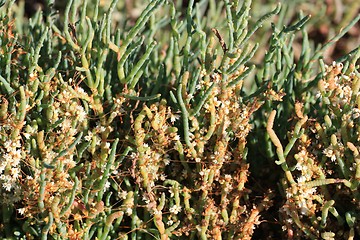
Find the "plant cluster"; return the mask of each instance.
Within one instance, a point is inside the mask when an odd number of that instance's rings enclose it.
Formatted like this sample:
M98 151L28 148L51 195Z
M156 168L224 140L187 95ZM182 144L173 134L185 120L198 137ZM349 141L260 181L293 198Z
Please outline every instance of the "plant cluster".
M318 82L317 102L319 110L316 114L316 118L309 120L308 116L304 114L303 105L299 102L295 104L297 122L289 134L289 142L284 149L275 133L272 129L276 112L275 110L270 114L267 129L269 135L277 149L278 163L285 170L285 177L281 184L287 200L281 209L285 225L282 227L293 234L300 235L295 231L301 231L310 238L316 238L320 236L325 239L332 239L336 236L346 239L353 239L355 235L355 224L359 209L359 195L358 190L360 169L359 165L357 143L359 139L358 125L359 77L355 70L354 65L350 65L345 71L343 64L334 62L331 66L324 65L324 76ZM344 232L344 227L350 230Z
M359 198L360 158L359 154L360 82L356 62L360 55L359 46L333 65L325 65L320 57L360 19L358 15L326 44L314 49L305 28L310 17L300 13L291 23L284 17L292 11L286 3L273 6L273 10L254 20L250 18L252 1L223 0L179 1L150 0L144 8L114 0L108 5L104 1L69 0L64 8L57 13L55 1L49 1L29 19L24 16L24 1L2 1L0 11L0 123L0 201L1 207L0 236L6 239L155 239L252 239L269 211L274 211L278 220L276 235L285 238L334 239L352 239L360 235L356 222L359 215ZM256 36L257 30L271 32L266 44ZM268 27L261 28L271 17L277 20ZM300 52L295 53L295 43L301 40ZM258 188L253 179L264 185ZM274 184L269 184L269 178L275 178ZM270 172L263 166L272 166Z

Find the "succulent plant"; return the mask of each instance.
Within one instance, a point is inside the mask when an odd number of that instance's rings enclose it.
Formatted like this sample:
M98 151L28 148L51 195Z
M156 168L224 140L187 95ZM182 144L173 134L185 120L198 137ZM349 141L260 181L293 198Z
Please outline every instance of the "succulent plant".
M328 49L355 25L360 18L352 12L351 19L329 41L316 47L306 31L312 19L302 12L294 13L293 3L269 4L262 6L261 2L231 0L172 1L162 0L140 1L104 1L70 0L63 6L57 2L49 0L32 16L26 17L24 1L1 1L0 16L1 55L0 60L0 191L1 214L0 236L6 239L249 239L261 236L270 228L277 229L274 235L285 239L294 238L324 239L339 238L353 239L360 234L356 224L359 213L359 125L358 94L360 85L357 61L360 55L359 46L328 66L322 59ZM278 223L272 226L269 215L274 216ZM251 11L252 6L260 11Z

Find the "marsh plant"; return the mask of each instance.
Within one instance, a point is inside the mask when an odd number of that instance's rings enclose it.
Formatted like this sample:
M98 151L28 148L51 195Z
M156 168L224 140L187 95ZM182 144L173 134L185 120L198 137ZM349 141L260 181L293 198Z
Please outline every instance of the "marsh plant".
M25 1L1 1L0 20L0 167L1 239L245 239L270 237L288 239L354 239L360 236L359 220L360 141L359 77L357 61L360 55L359 45L336 61L325 63L323 57L327 50L358 22L360 15L355 14L323 44L317 45L308 37L307 25L313 26L310 16L302 12L293 13L292 3L262 5L251 1L210 0L190 1L153 0L149 1L105 1L69 0L64 7L52 0L47 0L35 14L25 17Z

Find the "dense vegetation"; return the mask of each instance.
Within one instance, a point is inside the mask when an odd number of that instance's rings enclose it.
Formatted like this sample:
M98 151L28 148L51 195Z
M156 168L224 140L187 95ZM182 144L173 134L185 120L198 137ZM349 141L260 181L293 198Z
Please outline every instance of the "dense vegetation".
M111 1L70 0L64 3L48 0L38 4L21 1L0 1L0 184L0 239L279 239L359 239L360 197L359 189L360 173L360 75L358 71L360 52L359 31L360 7L358 1L314 1L286 1L277 4L271 1L191 0Z

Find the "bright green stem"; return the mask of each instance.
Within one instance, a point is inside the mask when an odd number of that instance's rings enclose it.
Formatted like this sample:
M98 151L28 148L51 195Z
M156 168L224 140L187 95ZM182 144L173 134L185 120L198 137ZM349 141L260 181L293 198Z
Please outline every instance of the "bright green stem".
M104 192L105 184L108 179L110 175L110 171L111 167L114 163L115 159L116 149L119 141L118 137L113 143L111 149L110 154L108 157L108 161L105 168L104 172L103 172L99 187L99 190L97 198L98 202L102 200Z
M42 235L41 240L47 240L48 233L50 229L53 224L53 219L54 221L53 214L54 213L50 212L48 214L47 226L46 224L42 230Z
M78 191L79 181L78 179L75 175L75 180L74 184L70 197L68 204L62 209L60 213L60 217L64 216L65 213L70 209L74 202L76 194L77 189Z

